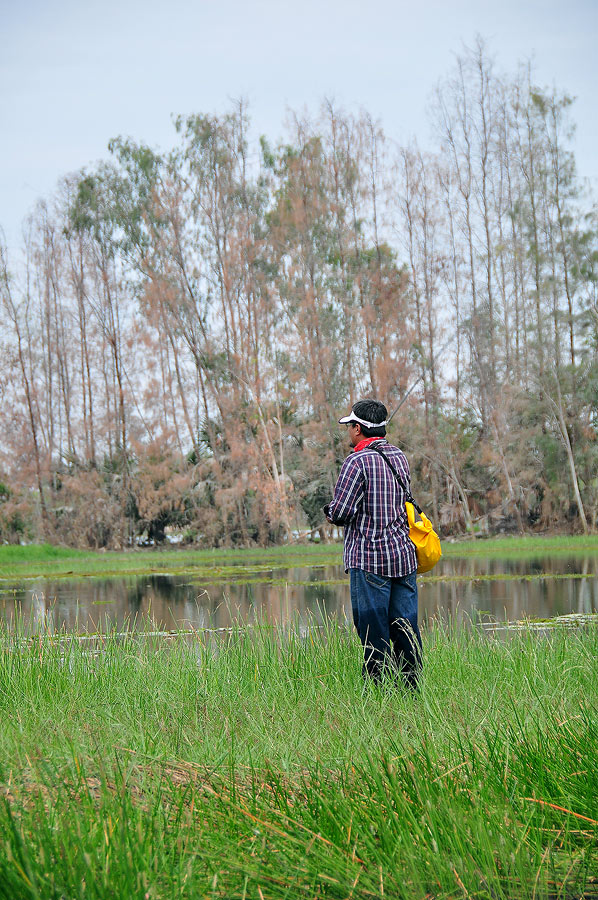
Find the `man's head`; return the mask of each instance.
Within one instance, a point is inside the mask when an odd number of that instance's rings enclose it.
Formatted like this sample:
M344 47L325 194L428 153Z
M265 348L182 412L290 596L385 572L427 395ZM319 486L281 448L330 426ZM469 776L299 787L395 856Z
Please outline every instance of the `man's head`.
M386 433L386 420L388 413L387 408L378 400L365 399L356 402L353 406L350 414L341 418L339 422L348 426L350 446L355 447L363 438L378 437L384 437Z

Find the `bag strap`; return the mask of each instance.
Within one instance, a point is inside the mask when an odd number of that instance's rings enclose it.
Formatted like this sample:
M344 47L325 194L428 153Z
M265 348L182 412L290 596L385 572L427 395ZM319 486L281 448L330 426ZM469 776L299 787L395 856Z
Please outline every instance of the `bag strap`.
M413 496L394 466L388 458L382 451L381 449L374 444L370 444L367 448L374 451L385 460L399 484L402 488L406 496L406 501L412 503L417 512L421 515L422 511L421 507L416 502Z

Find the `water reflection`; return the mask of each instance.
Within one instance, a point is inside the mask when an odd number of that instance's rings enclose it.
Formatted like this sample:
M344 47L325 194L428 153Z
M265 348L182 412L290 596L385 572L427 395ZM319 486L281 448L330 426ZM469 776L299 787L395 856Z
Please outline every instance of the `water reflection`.
M0 592L0 619L12 624L19 617L31 633L43 630L104 631L130 624L139 627L155 626L162 629L226 627L239 618L249 622L260 616L281 623L295 615L320 622L323 614L351 618L348 579L339 565L272 570L261 574L261 579L213 584L205 582L199 569L195 577L158 575L134 577L43 580L3 586ZM440 616L466 620L545 618L572 613L598 612L598 557L585 557L501 560L472 558L445 560L432 576L419 578L421 619Z

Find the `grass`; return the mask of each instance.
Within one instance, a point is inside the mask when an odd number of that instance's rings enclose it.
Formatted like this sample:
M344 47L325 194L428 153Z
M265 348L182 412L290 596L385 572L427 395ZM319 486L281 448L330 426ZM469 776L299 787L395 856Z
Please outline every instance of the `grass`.
M122 552L83 551L43 544L24 546L0 545L0 579L5 580L44 577L62 578L87 576L108 577L118 575L145 575L160 573L201 575L203 580L212 583L219 581L263 580L265 574L289 568L340 565L342 561L342 544L299 544L263 548L202 550L190 549L139 549ZM516 559L528 557L585 555L598 553L598 535L506 536L487 540L443 542L443 558L491 558ZM441 575L442 561L434 574Z
M44 544L15 545L7 544L0 546L0 561L3 566L17 565L23 563L44 563L67 559L80 558L88 555L86 551L44 543Z
M598 552L598 534L578 535L560 534L542 535L513 535L490 538L479 538L475 540L460 540L453 543L443 542L443 555L450 557L465 558L476 556L503 558L519 558L525 556L542 556L548 554L585 554Z
M371 688L360 679L361 650L354 635L343 625L328 621L322 629L239 627L215 645L212 638L177 635L168 644L137 636L98 638L95 646L65 637L45 636L26 641L16 633L0 635L0 896L9 898L209 898L270 900L274 898L529 898L533 900L596 896L598 885L598 632L594 626L571 633L555 627L549 634L517 633L505 640L447 625L425 632L425 672L418 696L394 687Z
M138 549L126 551L81 551L55 547L46 544L20 547L0 546L0 579L43 576L62 577L137 575L161 573L192 574L200 569L213 573L216 578L233 577L243 571L251 575L287 567L338 564L342 561L342 548L340 544L324 545L317 544L240 549Z

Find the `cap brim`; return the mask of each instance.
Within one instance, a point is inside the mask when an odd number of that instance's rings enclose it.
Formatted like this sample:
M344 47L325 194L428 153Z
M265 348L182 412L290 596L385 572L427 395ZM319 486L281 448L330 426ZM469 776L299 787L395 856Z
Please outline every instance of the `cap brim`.
M356 421L354 417L352 415L348 415L343 417L338 420L339 424L348 424L349 422Z

